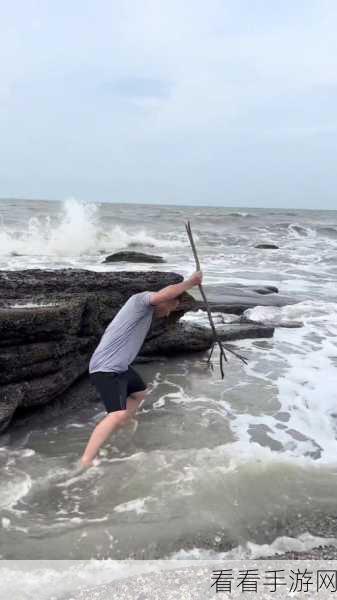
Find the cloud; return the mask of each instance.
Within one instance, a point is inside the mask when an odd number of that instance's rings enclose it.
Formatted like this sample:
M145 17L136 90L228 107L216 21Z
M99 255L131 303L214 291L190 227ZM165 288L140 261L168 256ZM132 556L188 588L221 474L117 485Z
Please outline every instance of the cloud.
M170 94L170 87L168 83L157 79L142 77L129 77L115 80L115 81L103 83L100 88L102 92L128 98L168 98Z
M104 192L105 199L145 200L186 201L186 194L196 202L222 202L230 194L230 203L275 202L273 190L283 188L285 197L276 201L296 203L296 192L293 188L294 161L300 171L298 179L305 188L308 205L317 201L317 177L312 179L312 193L308 184L313 173L324 172L327 191L337 185L335 170L327 168L324 155L326 142L332 152L336 135L337 43L337 6L333 0L286 0L276 6L261 0L217 0L188 2L147 0L89 3L71 2L14 2L1 7L0 50L3 57L0 81L0 124L4 143L0 152L1 196L38 195L42 197L75 195L92 199ZM288 150L296 143L297 156ZM282 174L271 166L282 164ZM268 174L264 165L271 165Z

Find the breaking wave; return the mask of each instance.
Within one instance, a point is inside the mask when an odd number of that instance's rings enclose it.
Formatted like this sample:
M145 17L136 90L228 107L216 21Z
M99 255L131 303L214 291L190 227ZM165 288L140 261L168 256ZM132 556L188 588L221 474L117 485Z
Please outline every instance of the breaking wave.
M254 217L254 215L250 214L251 213L236 211L238 212L233 212L229 213L229 216L234 217L240 217L245 218L250 217Z
M288 228L289 234L293 236L298 238L305 237L312 237L316 236L316 232L315 229L308 227L303 226L295 223L289 223Z
M330 226L314 226L312 227L308 226L300 225L296 223L288 223L282 225L287 227L289 234L293 237L300 238L309 237L313 238L314 237L320 236L332 239L334 240L337 239L337 228Z
M0 256L55 256L62 257L90 255L97 255L111 252L125 248L145 247L150 248L163 247L163 241L151 235L144 229L126 231L119 225L108 226L101 221L99 214L99 206L92 203L84 203L72 198L64 201L61 212L55 219L49 216L31 217L24 229L20 228L7 227L4 223L0 223ZM179 247L183 243L178 239L165 239L164 246L168 248L173 247Z
M333 239L337 239L337 229L333 227L321 227L318 229L318 233L322 235Z

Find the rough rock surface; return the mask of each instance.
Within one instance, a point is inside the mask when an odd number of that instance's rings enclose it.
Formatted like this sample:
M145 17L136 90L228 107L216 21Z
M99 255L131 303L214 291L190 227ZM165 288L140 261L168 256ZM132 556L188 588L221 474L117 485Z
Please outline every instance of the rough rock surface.
M269 306L280 307L298 302L292 298L276 293L279 291L273 286L243 286L228 283L230 284L204 286L205 292L212 311L217 312L221 312L240 315L249 308L253 308L258 305L261 306ZM205 310L204 303L198 291L189 292L196 301L195 309Z
M159 336L145 342L143 349L146 353L152 354L159 353L164 344L166 356L172 355L176 353L178 348L180 352L195 352L207 350L212 344L213 339L211 328L185 322L178 322L173 330L165 331ZM217 329L218 335L221 340L226 341L236 340L246 338L272 337L274 329L263 324L241 324L240 322L228 324L225 328Z
M148 263L164 263L165 261L161 256L148 254L140 252L132 251L121 251L108 256L107 256L103 262L123 262L123 261L127 262Z
M167 285L181 281L182 276L172 273L145 272L100 273L83 270L66 269L57 271L29 270L19 272L1 271L0 277L0 431L6 428L17 409L35 408L59 397L87 373L89 359L105 328L123 304L132 294L150 289L156 291ZM169 319L154 320L148 338L157 337L168 328L172 327L182 313L177 313Z
M88 362L105 328L131 294L147 290L155 291L182 280L181 276L175 273L155 272L118 272L100 273L91 271L70 269L53 271L36 269L20 271L0 271L0 431L6 428L16 413L43 406L51 401L76 395L76 389L87 376ZM186 311L199 309L200 305L190 294L185 294L180 310L166 319L154 319L140 354L144 357L159 356L168 356L173 353L201 351L208 349L212 342L210 329L178 321ZM236 323L229 325L221 335L222 339L231 340L246 337L270 337L274 330L261 324L244 324ZM260 304L268 295L267 290L259 293L236 287L236 306L240 312L247 307L245 293L249 296L249 306ZM222 303L227 313L227 304Z

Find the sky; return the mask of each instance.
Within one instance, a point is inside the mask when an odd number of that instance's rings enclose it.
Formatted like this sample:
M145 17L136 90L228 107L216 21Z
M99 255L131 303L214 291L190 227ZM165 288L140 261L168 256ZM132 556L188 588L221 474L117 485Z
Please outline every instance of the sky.
M308 208L337 209L337 2L333 0L142 0L43 0L11 0L0 5L0 198L64 199L71 196L83 201Z

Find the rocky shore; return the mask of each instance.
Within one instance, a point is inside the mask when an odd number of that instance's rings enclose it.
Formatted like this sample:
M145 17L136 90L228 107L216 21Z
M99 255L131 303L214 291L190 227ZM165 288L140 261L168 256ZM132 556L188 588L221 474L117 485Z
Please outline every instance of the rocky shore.
M167 285L177 283L183 279L179 274L154 271L140 272L98 272L71 269L59 270L46 270L34 269L21 271L1 271L0 277L0 431L4 431L16 416L21 415L59 399L66 403L80 395L83 400L95 400L94 391L88 382L87 372L89 359L105 328L120 308L132 294L148 290L156 291ZM205 310L202 301L195 295L185 294L181 310L166 319L154 320L140 354L140 361L179 353L200 352L207 350L212 344L211 329L180 319L188 311ZM208 290L212 310L239 315L247 309L257 305L278 306L291 303L291 299L278 295L277 288L227 285ZM235 322L227 325L220 330L221 338L227 341L248 337L270 337L274 334L271 326L247 322Z

